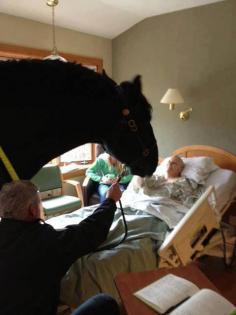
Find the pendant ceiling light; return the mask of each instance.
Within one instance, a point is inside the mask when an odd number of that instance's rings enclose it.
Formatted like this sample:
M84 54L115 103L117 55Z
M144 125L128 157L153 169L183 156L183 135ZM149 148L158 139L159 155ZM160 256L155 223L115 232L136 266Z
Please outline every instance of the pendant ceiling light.
M67 62L67 60L61 56L59 55L56 44L56 38L55 21L55 6L58 4L59 0L47 0L46 3L46 4L52 8L52 31L53 47L51 55L48 56L43 59L58 60L65 62Z

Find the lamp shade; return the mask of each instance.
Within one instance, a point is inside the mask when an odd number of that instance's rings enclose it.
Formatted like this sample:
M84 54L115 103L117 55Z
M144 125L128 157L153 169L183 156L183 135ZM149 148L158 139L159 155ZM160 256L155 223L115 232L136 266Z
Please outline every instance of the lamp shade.
M162 98L160 102L166 104L175 104L184 103L184 100L178 89L170 88L169 88Z
M57 53L53 53L50 55L45 57L44 60L58 60L63 62L67 62L68 61Z

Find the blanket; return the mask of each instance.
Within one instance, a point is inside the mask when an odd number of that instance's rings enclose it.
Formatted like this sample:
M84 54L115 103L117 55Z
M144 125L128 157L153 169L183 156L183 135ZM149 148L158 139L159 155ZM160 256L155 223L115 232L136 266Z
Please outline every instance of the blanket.
M134 181L132 181L122 196L122 201L124 205L147 212L157 217L166 222L170 229L174 228L183 217L204 192L205 188L203 185L199 184L192 180L185 178L180 178L173 182L168 182L161 177L153 175L153 176L144 180L143 186L140 187L136 186Z
M168 227L165 222L147 213L140 210L136 210L130 207L125 207L124 209L128 230L126 241L110 250L104 250L99 252L91 253L77 260L70 268L62 281L61 290L61 301L69 306L74 307L93 295L101 292L105 292L111 295L119 302L119 297L113 280L116 275L121 272L133 272L147 270L156 268L158 264L158 257L157 253L158 249L168 233ZM52 225L55 229L61 229L68 225L74 224L78 223L93 212L97 206L85 207L71 213L48 219L47 223ZM101 246L114 243L121 239L124 233L124 228L120 209L117 209L107 240Z

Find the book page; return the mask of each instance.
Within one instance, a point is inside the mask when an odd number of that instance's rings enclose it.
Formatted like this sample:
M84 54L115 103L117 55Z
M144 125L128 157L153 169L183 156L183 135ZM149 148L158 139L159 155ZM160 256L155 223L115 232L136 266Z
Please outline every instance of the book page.
M176 276L172 274L167 274L169 275L163 277L140 290L133 294L151 307L156 310L161 314L168 310L172 306L177 304L186 298L196 293L200 289L196 285L189 281L183 278Z
M187 301L170 313L172 315L200 315L198 314L205 315L228 315L235 310L235 306L219 294L209 289L202 289L193 296Z

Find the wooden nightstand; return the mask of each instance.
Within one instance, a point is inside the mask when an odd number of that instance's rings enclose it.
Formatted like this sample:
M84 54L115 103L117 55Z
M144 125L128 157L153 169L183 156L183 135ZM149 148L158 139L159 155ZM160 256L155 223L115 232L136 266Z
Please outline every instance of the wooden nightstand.
M171 273L189 280L196 284L200 288L208 288L213 290L219 292L213 284L200 270L196 265L192 264L185 267L182 267L170 269L163 268L150 271L141 272L135 273L125 273L117 275L115 279L115 283L118 291L120 295L123 306L127 315L157 315L158 313L150 308L144 303L134 296L133 293L154 281L170 273Z

